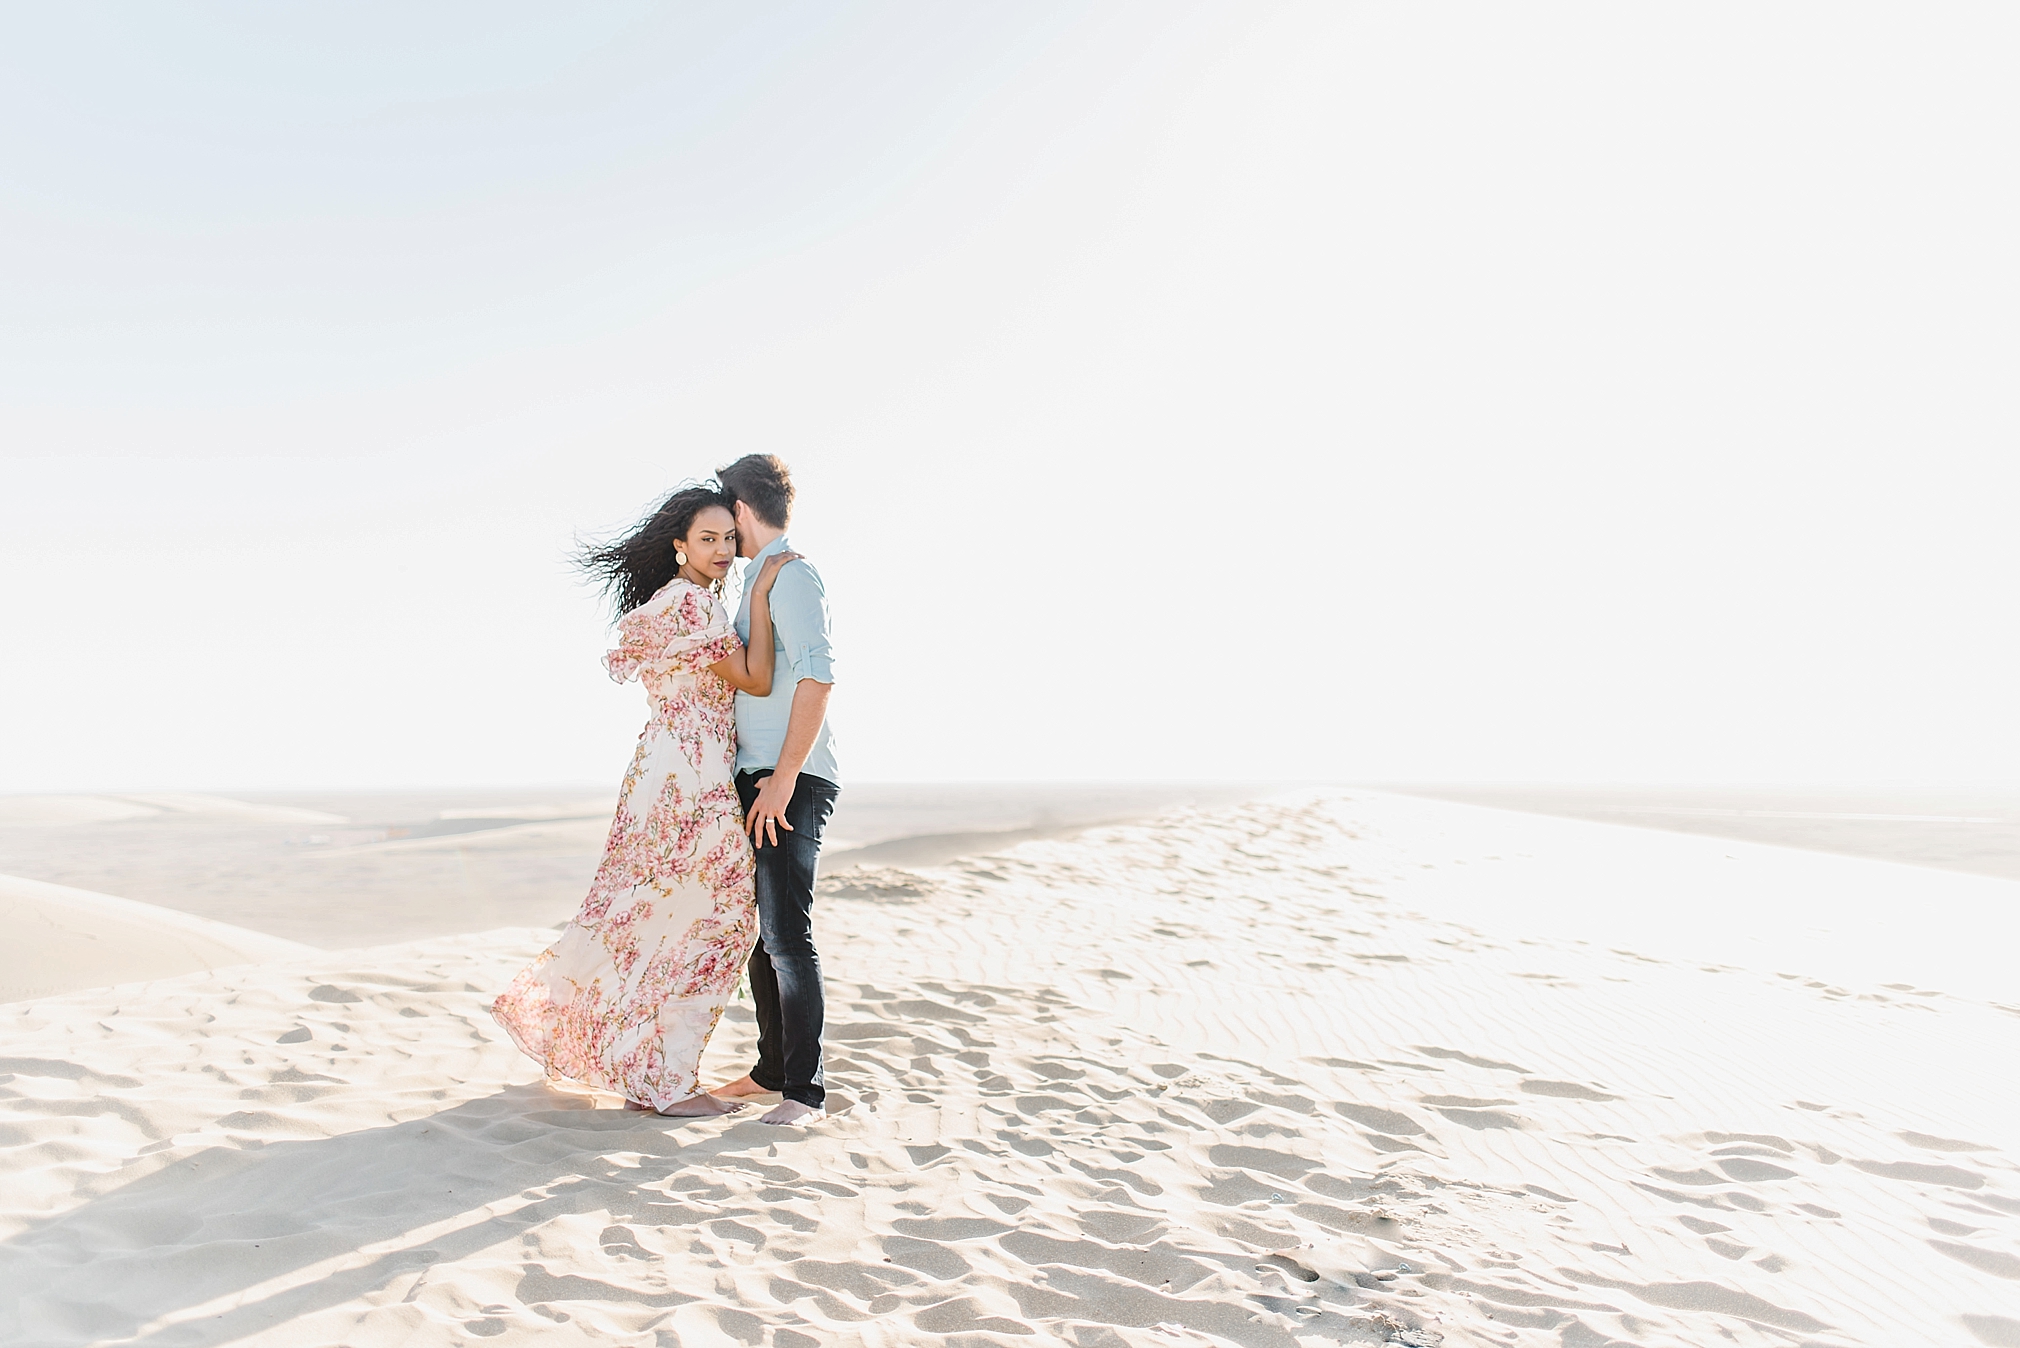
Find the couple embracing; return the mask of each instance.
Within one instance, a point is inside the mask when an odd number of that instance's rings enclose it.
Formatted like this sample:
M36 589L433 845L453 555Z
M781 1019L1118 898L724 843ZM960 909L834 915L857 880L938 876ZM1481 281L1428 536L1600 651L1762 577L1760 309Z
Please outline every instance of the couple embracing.
M839 774L826 712L833 681L829 612L818 571L788 548L786 532L795 493L786 466L773 455L749 455L719 470L715 485L676 490L632 535L585 553L586 568L605 583L619 610L618 645L604 659L612 679L640 679L651 703L599 866L586 899L554 945L517 976L490 1009L518 1046L555 1078L622 1095L628 1108L681 1117L730 1113L752 1097L780 1096L763 1123L796 1124L822 1116L826 1094L821 1059L824 1001L811 910L822 835L839 793ZM757 1062L746 1076L708 1092L698 1080L701 1055L746 966L759 1030ZM737 557L751 559L733 619L725 601L724 584Z

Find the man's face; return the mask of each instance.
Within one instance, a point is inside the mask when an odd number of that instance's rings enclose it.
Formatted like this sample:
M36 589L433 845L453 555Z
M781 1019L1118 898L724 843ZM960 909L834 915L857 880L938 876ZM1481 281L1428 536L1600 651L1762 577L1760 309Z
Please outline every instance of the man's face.
M737 530L737 547L738 555L746 559L754 558L759 550L754 538L756 520L754 514L746 503L739 500L734 503L734 513Z

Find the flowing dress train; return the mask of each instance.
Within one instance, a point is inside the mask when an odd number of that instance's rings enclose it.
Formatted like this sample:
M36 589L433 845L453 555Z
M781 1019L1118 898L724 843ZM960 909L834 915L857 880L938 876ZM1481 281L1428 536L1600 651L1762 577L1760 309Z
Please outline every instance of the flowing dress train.
M606 667L616 681L641 678L652 714L638 741L601 862L581 908L553 945L514 979L490 1010L514 1041L550 1074L659 1108L697 1093L699 1061L750 953L757 935L753 860L734 786L735 735L732 686L708 668L740 649L728 615L712 592L678 578L619 621L619 645L605 656Z

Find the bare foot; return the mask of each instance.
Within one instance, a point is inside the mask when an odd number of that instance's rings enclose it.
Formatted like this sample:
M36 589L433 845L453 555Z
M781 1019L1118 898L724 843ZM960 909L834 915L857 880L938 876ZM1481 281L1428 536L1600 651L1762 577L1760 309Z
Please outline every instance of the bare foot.
M741 1099L776 1093L755 1083L748 1074L734 1081L713 1089L712 1094L731 1099Z
M824 1111L797 1101L786 1100L761 1117L759 1121L766 1124L783 1125L815 1122L825 1117Z
M702 1092L660 1108L654 1112L664 1117L701 1117L721 1115L736 1112L747 1107L742 1103L718 1099L710 1093Z

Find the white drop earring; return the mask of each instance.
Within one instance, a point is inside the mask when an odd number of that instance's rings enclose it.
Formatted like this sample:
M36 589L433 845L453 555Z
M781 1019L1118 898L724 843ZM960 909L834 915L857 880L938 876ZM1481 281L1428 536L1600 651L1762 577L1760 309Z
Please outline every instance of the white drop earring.
M676 562L677 566L685 566L688 561L687 555L684 551L676 550Z

